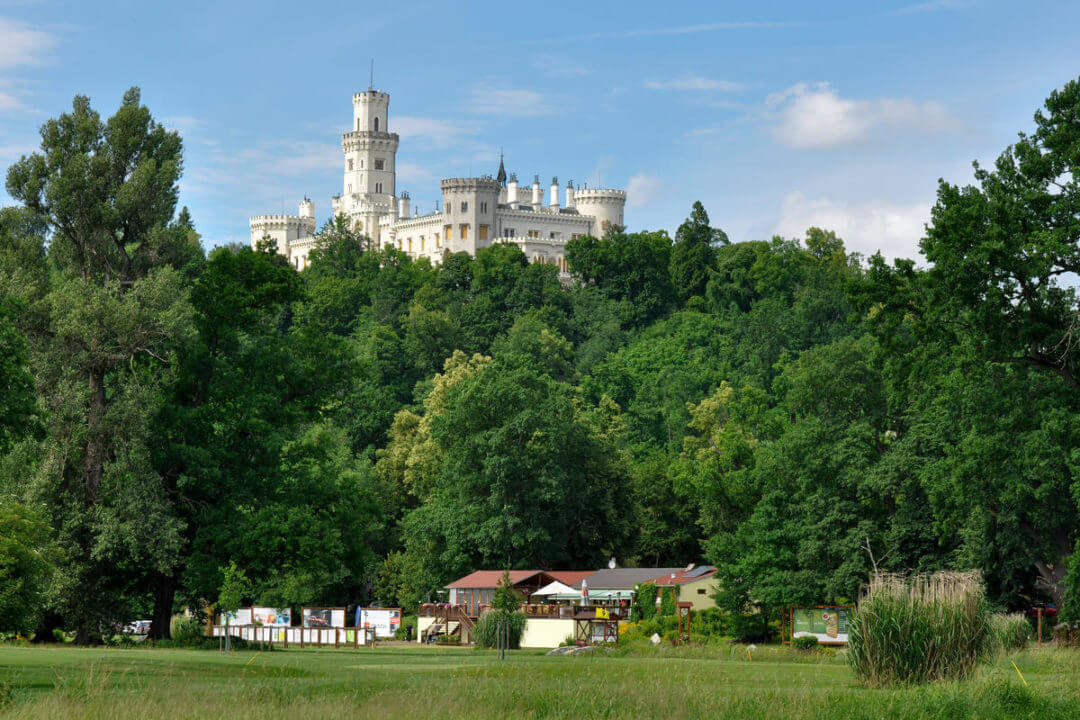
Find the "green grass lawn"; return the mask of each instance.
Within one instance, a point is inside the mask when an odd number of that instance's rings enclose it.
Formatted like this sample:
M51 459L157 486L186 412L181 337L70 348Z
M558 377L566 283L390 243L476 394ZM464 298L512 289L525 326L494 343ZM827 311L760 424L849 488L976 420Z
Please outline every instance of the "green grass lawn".
M373 649L245 651L223 656L213 651L148 649L0 648L0 717L53 718L437 718L758 718L1080 718L1080 652L1042 649L999 658L968 682L878 691L859 687L841 658L801 656L785 648L760 648L751 663L742 648L662 648L569 657L545 657L542 652L514 651L501 663L493 652L466 649L386 646ZM1012 666L1014 661L1031 687L1025 687Z

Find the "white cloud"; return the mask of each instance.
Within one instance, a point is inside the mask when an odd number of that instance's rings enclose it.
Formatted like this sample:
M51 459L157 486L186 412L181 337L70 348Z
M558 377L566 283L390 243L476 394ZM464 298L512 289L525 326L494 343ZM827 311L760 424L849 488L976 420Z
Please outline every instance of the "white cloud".
M888 129L933 133L955 129L959 123L941 104L933 101L917 101L899 98L881 98L870 100L856 100L843 98L827 83L809 84L801 83L767 97L766 105L777 119L772 131L779 141L793 148L816 148L847 144L864 140L875 130Z
M535 57L532 63L533 67L545 75L554 78L584 77L590 73L589 69L562 55L548 54L542 54Z
M437 178L435 174L426 166L414 163L400 162L396 166L396 177L399 187L404 183L422 184L425 185L435 182Z
M660 200L666 195L667 187L658 176L645 173L638 173L631 177L626 185L627 201L627 206L631 208L638 208Z
M497 89L482 88L473 90L472 97L469 107L474 113L511 116L532 116L553 114L554 106L546 100L543 95L534 91L519 89Z
M392 131L397 133L403 138L412 140L417 139L424 141L434 148L445 148L457 143L462 137L475 133L474 129L435 118L408 116L392 117Z
M918 258L918 243L924 234L924 227L930 217L931 203L898 204L882 200L854 203L833 200L825 197L811 198L796 190L785 196L781 204L780 217L773 232L786 237L802 237L810 226L836 231L837 236L843 239L847 250L861 252L867 257L880 250L888 258Z
M46 32L8 18L0 17L0 69L10 68L22 65L38 64L43 58L42 56L54 46L56 41L54 37Z
M39 150L39 147L28 143L24 144L17 144L12 144L0 145L0 162L7 164L15 161L24 155L28 155Z
M631 38L649 36L682 35L731 30L754 29L768 29L786 27L790 27L793 23L764 21L735 21L733 22L720 22L662 28L648 28L620 31L595 33L587 37L599 39L604 38Z
M920 14L948 10L964 9L970 7L974 4L971 0L928 0L928 1L902 7L889 14L897 15Z
M13 94L4 91L0 91L0 113L8 112L30 110L18 97Z
M713 79L696 76L684 76L665 80L649 80L644 82L644 88L658 90L699 91L721 91L728 92L740 90L744 88L743 84L725 80Z

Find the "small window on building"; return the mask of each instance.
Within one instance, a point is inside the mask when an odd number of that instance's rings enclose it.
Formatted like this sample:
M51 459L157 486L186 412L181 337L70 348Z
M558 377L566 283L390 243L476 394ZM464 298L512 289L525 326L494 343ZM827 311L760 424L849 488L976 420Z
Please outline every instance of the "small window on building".
M374 121L374 131L377 132L379 131L379 118L375 116Z
M488 239L488 234L489 226L485 224L478 225L478 239L483 241Z
M382 184L383 183L380 182L376 183L376 187L375 192L377 193L381 193L383 192L382 188Z
M419 238L420 242L420 251L423 252L425 251L425 236L421 235Z
M462 240L468 240L468 233L469 225L465 224L460 224L459 229L459 235Z
M549 233L549 239L556 239L558 234L555 232L553 231Z
M353 171L354 162L352 159L348 160L347 167L348 171Z
M412 237L408 238L408 252L411 254L413 251L413 242Z
M374 162L374 170L384 170L384 159L378 158Z
M697 594L700 595L704 595L708 594L706 588L701 588L697 589Z
M452 239L452 226L447 224L444 228L444 234L445 240L449 243Z
M480 212L486 214L488 210L488 206L487 202L481 202L480 205Z
M516 236L516 229L512 228L505 228L503 235L504 237L511 238Z
M441 248L440 234L435 232L434 237L435 245L436 249Z
M468 203L466 202L461 202L460 209L461 212L463 213L468 211Z
M352 194L352 187L351 183L347 185L347 192L350 194Z

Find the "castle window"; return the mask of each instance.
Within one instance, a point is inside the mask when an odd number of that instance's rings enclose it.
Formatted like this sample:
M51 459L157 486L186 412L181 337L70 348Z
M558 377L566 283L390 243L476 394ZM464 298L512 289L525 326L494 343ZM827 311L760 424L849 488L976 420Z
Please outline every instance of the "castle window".
M377 182L375 192L378 193L382 193L382 184L381 182Z
M436 249L440 248L441 246L440 236L438 232L434 234L435 245Z
M411 254L413 251L413 242L411 237L409 238L408 239L408 252Z
M360 161L360 168L363 169L364 167L364 162L362 158Z
M512 228L504 228L503 236L507 238L511 238L516 236L516 229Z
M488 234L489 226L485 224L478 225L478 239L483 241L488 239Z
M468 211L468 203L466 202L462 202L460 206L461 212L464 212L463 213Z
M374 121L374 131L377 132L379 131L379 118L375 116Z
M419 239L420 239L420 251L423 252L425 251L425 236L421 235Z
M486 214L488 210L488 206L487 202L481 202L480 205L480 212Z
M444 232L445 240L449 243L452 239L452 225L444 225Z
M347 185L348 191L348 193L351 194L352 192L352 187L351 183Z
M384 170L384 159L378 158L375 161L374 170Z
M347 169L350 171L354 170L353 169L354 161L350 159L347 163Z
M469 224L459 224L459 231L460 237L463 241L468 239L468 234Z

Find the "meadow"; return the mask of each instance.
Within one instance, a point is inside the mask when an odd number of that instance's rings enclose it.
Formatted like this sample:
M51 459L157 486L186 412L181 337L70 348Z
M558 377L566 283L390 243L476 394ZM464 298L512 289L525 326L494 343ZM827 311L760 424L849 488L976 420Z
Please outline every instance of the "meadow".
M750 661L744 647L629 648L576 656L548 657L539 651L512 651L502 663L493 652L470 649L384 646L373 649L242 651L226 655L204 650L70 648L58 647L0 647L0 718L599 718L832 718L858 719L908 718L1080 718L1080 653L1046 648L999 656L966 681L887 689L861 687L841 655L801 654L783 647L760 647Z

